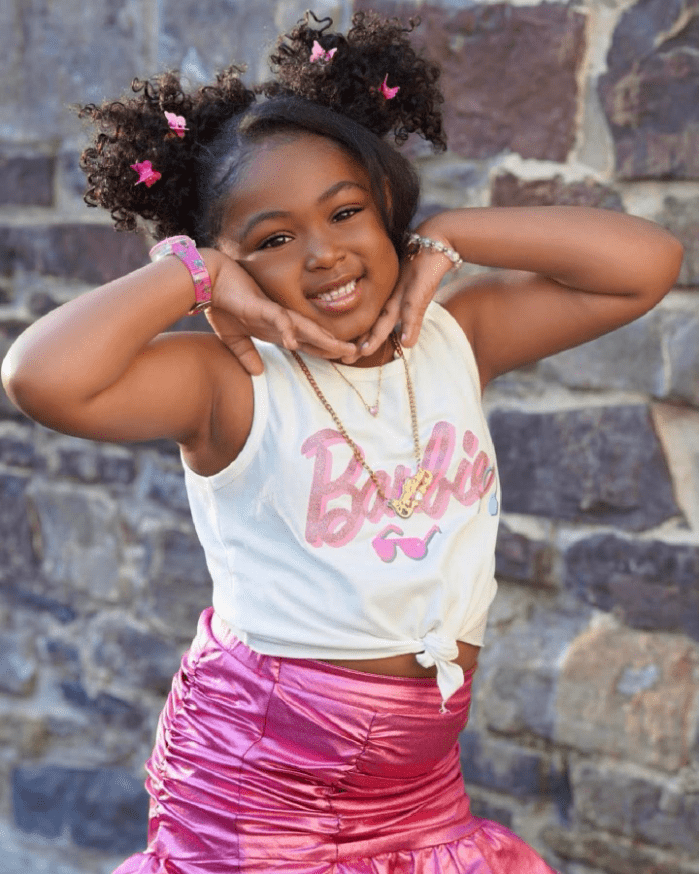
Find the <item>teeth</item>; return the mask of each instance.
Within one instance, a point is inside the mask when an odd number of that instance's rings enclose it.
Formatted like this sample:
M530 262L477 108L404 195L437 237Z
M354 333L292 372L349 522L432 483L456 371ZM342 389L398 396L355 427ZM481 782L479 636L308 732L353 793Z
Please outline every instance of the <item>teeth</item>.
M358 281L354 280L345 285L326 293L315 296L322 301L331 301L347 295L354 291L354 290Z

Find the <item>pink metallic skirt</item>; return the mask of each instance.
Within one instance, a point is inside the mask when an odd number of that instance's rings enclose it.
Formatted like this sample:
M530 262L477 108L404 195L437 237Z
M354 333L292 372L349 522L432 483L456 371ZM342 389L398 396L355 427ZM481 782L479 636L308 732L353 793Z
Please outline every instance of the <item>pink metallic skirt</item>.
M185 654L159 722L155 747L147 765L146 787L151 797L147 849L120 864L113 874L232 874L240 872L299 874L556 874L529 846L504 826L471 815L460 768L458 737L468 719L472 672L467 673L464 685L447 702L448 713L440 713L441 697L435 680L373 675L311 660L262 655L245 646L208 607L200 617L197 636Z

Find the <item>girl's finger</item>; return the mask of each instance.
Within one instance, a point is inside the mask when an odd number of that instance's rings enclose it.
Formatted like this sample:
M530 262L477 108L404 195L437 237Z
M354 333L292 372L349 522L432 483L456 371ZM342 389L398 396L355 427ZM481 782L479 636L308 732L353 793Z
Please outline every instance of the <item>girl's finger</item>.
M248 373L253 376L260 375L264 372L264 366L261 358L257 350L249 337L242 336L229 342L228 347Z
M397 290L389 298L374 324L368 332L357 340L359 355L365 357L374 353L388 337L398 321L402 293Z
M431 285L427 286L415 283L403 297L400 308L401 334L401 342L406 346L411 347L417 342L426 310L436 291L436 286Z

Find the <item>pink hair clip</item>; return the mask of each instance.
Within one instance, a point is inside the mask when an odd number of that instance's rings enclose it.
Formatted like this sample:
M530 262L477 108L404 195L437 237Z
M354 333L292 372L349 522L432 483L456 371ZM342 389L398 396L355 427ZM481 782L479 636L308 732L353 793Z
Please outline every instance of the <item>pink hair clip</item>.
M179 116L172 112L164 111L169 126L176 136L183 138L185 134L183 133L187 130L185 118L183 116ZM168 134L170 137L172 134Z
M313 63L317 62L326 63L330 62L337 51L336 47L326 51L322 47L316 39L313 44L312 51L310 57L310 62Z
M400 89L398 86L393 88L389 88L387 84L387 78L388 74L387 73L379 89L382 94L385 98L387 100L394 98L397 94Z
M143 183L148 187L150 187L161 178L161 173L153 169L151 161L147 160L146 161L140 162L130 165L139 175L139 178L135 185Z

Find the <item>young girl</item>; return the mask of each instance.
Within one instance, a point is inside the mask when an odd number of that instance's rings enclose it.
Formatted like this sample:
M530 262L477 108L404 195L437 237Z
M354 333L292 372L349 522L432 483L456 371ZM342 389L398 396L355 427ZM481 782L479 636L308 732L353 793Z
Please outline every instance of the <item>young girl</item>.
M358 13L346 37L307 20L282 40L272 58L278 77L254 96L231 66L212 86L185 94L175 72L132 85L136 96L83 109L99 128L96 144L82 156L89 180L88 203L109 208L119 229L135 229L137 215L151 223L159 242L148 266L71 301L38 320L15 341L2 366L9 397L31 418L60 432L103 441L177 440L193 517L213 581L213 606L205 610L160 719L146 784L151 797L148 848L119 866L118 874L225 874L273 871L298 874L542 874L553 870L511 830L471 815L460 769L458 738L468 718L471 684L494 591L494 546L500 508L499 477L480 392L495 376L615 329L653 308L675 281L683 254L677 240L652 223L625 215L583 208L462 209L431 217L408 235L419 193L415 172L385 136L403 142L415 131L443 150L438 70L415 54L401 25ZM430 302L440 282L460 260L514 271L454 282L445 306ZM163 332L184 314L204 309L215 333Z

